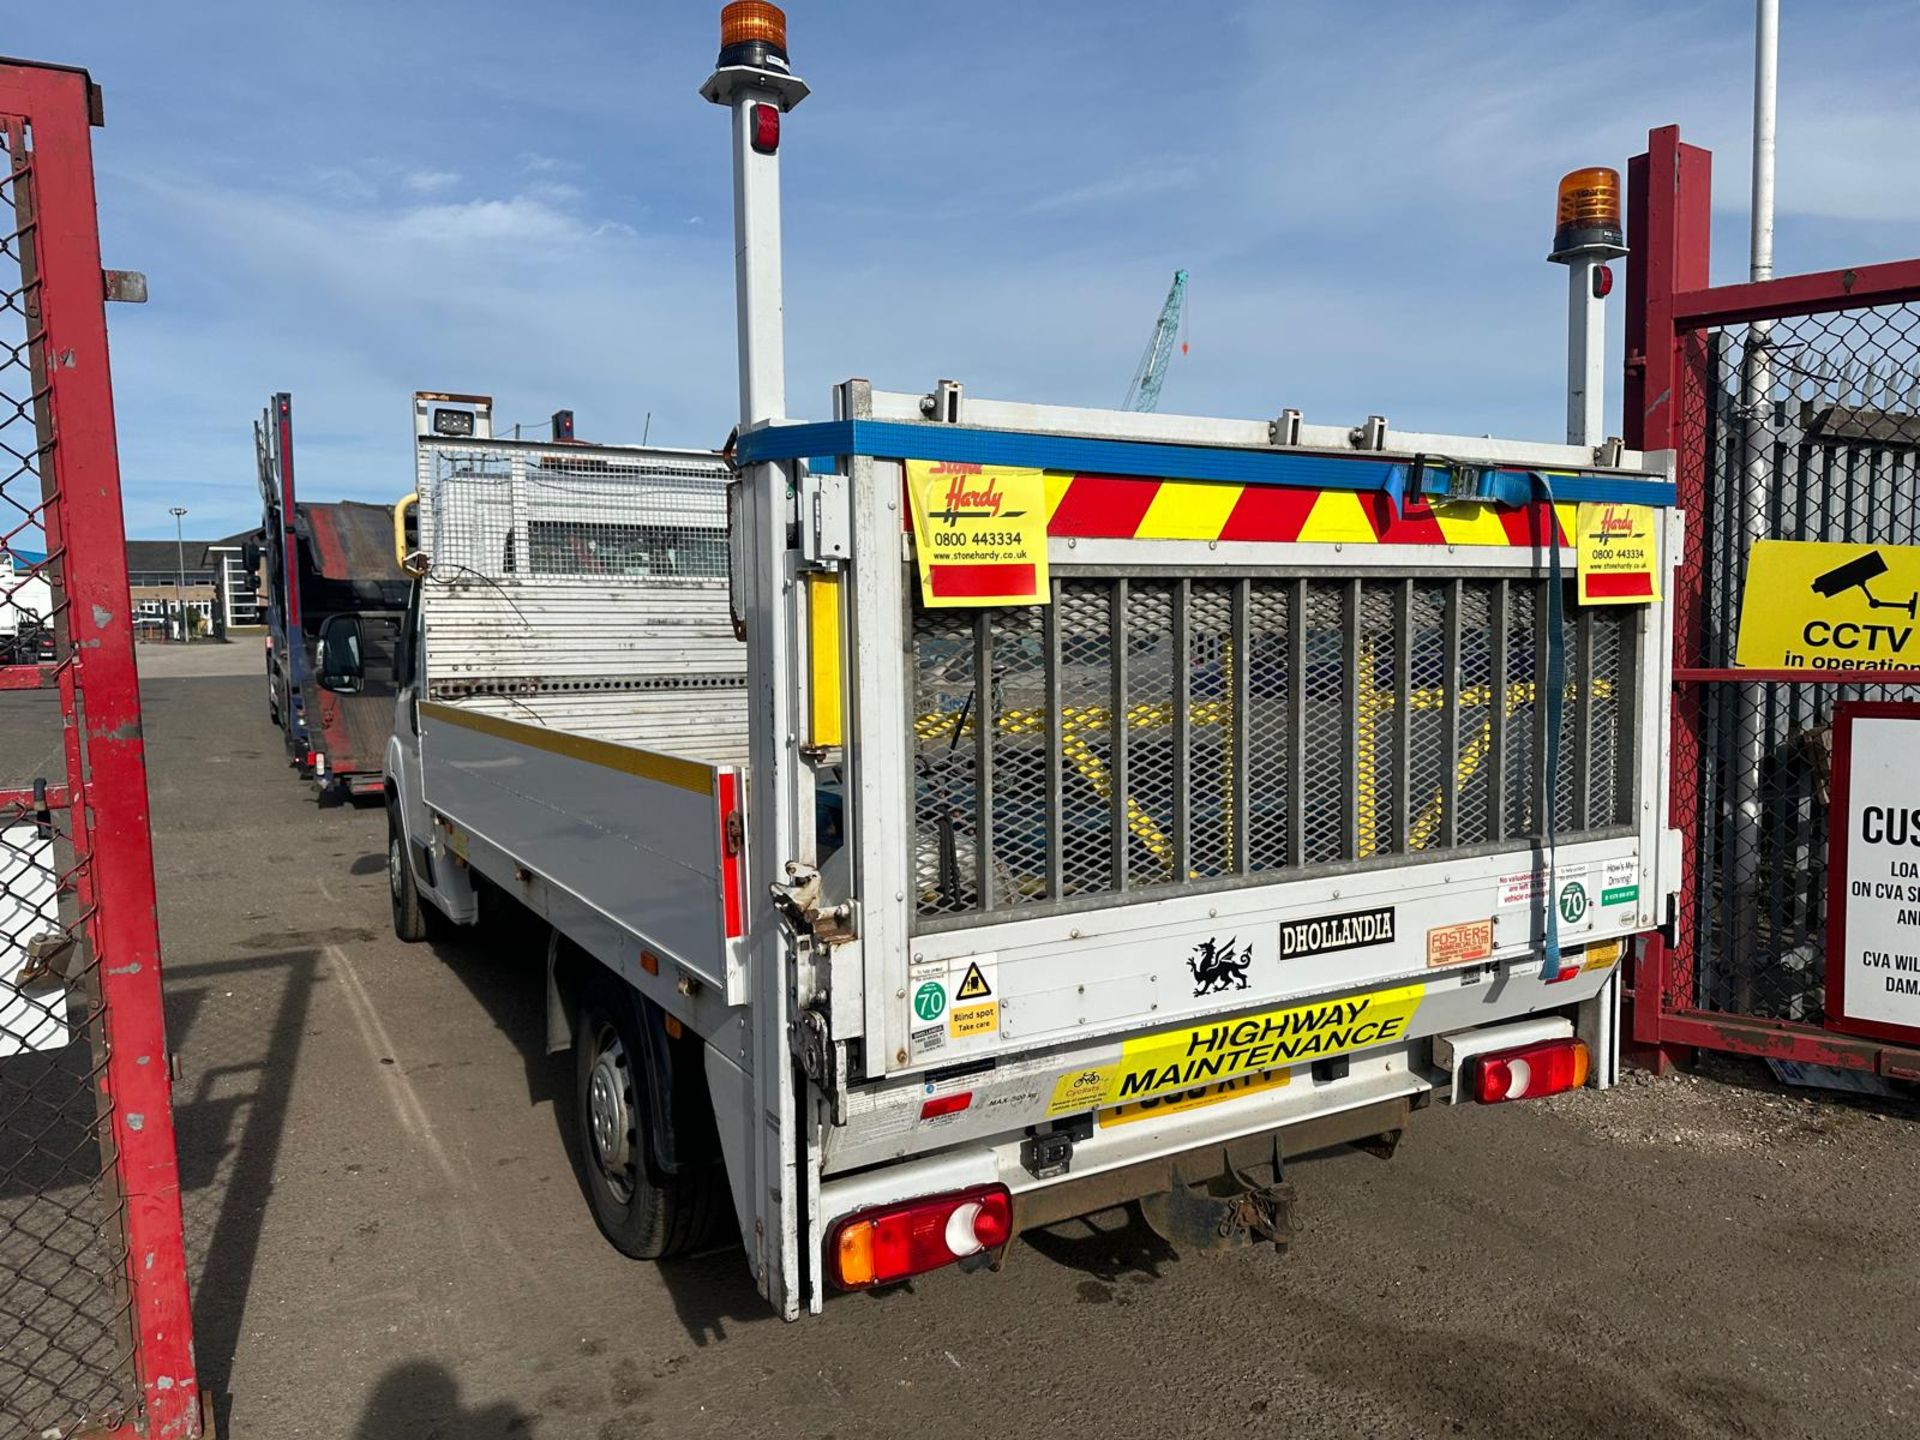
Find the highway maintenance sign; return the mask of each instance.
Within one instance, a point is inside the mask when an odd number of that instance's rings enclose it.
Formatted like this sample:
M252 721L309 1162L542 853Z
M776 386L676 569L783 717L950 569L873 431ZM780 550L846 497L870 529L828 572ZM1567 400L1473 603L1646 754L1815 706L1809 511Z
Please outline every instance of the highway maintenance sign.
M929 608L1045 604L1050 596L1047 561L1047 498L1043 470L908 460L907 482L923 604Z
M1736 651L1736 664L1744 668L1864 671L1920 668L1920 547L1864 544L1765 540L1756 542L1750 552Z
M1658 599L1658 566L1655 539L1656 512L1652 507L1614 503L1580 502L1576 522L1577 600L1580 605L1646 604Z

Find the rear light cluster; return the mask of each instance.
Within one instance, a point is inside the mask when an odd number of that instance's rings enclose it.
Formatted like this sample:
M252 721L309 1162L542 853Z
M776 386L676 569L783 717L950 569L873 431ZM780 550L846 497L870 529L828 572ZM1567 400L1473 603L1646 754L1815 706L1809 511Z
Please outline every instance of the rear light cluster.
M862 1211L839 1222L828 1245L836 1282L845 1289L863 1289L898 1281L1004 1246L1012 1234L1010 1193L1004 1186L994 1185Z
M1587 1045L1576 1039L1558 1039L1477 1055L1467 1063L1467 1083L1475 1099L1481 1103L1497 1103L1564 1092L1583 1087L1588 1077L1590 1062Z

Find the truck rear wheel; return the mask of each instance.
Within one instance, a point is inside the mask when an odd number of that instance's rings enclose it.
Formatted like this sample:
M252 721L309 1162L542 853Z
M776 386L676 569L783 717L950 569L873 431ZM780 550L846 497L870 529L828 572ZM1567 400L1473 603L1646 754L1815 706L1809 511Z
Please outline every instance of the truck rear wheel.
M388 842L387 865L394 932L401 941L411 943L427 940L430 931L428 905L420 896L406 849L406 840L394 806L388 803Z
M647 1136L647 1083L634 1000L621 992L611 976L587 986L578 1008L574 1032L576 1084L576 1128L583 1185L599 1229L620 1252L637 1259L658 1259L686 1252L710 1240L731 1210L722 1169L713 1166L680 1176L657 1174Z

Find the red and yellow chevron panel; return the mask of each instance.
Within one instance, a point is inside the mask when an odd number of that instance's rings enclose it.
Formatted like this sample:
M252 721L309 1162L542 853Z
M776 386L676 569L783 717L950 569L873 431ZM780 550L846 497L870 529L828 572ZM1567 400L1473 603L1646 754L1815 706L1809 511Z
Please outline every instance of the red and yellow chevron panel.
M1046 472L1049 537L1075 538L1537 547L1551 542L1571 546L1578 506L1572 502L1554 505L1552 516L1544 502L1512 510L1477 502L1430 504L1422 498L1402 506L1388 494Z

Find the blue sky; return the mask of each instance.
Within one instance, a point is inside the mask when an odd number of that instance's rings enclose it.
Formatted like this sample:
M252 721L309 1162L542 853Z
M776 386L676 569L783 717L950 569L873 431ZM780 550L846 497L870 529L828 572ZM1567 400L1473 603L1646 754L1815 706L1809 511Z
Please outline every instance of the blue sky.
M784 141L790 410L821 415L832 383L855 374L901 390L954 376L978 395L1117 406L1176 265L1190 268L1190 355L1174 359L1162 410L1268 416L1289 405L1330 423L1382 412L1402 428L1558 438L1563 422L1564 278L1545 261L1556 178L1577 164L1623 164L1652 126L1670 122L1717 153L1716 280L1744 278L1752 6L1747 3L1165 3L924 5L793 0L792 58L816 92L789 120ZM257 521L250 424L274 389L293 392L301 492L386 500L410 487L410 394L421 387L492 393L506 426L574 407L582 439L635 440L714 446L726 436L735 405L726 121L694 94L713 62L718 0L568 4L74 0L9 16L7 51L89 67L107 96L96 148L106 263L148 272L152 302L110 311L129 533L170 536L169 504L188 505L190 531L210 537ZM1920 248L1920 105L1909 79L1920 14L1910 3L1855 3L1836 26L1830 6L1788 2L1783 27L1778 263L1782 272L1895 258Z

